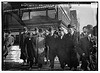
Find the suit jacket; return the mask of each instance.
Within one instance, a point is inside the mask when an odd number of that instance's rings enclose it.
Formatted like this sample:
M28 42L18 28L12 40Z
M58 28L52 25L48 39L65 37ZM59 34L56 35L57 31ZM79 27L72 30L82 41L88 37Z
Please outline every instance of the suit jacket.
M22 33L20 36L20 46L21 50L25 51L24 50L24 42L27 36L27 33Z
M68 34L64 35L64 36L61 43L63 45L64 43L65 53L66 53L65 58L64 58L67 63L68 61L68 65L71 66L78 66L78 61L76 52L75 45L76 37L74 33L74 35ZM64 41L64 42L63 43L63 41ZM62 49L62 48L61 47L61 49Z
M88 57L90 53L90 49L92 48L92 44L88 39L88 37L84 37L83 39L82 37L77 45L77 51L81 56L84 52L85 54L85 56Z
M26 49L26 52L29 59L33 59L35 55L34 46L33 48L34 45L32 39L32 38L27 37L26 39L25 37L24 45L24 49Z
M80 38L79 34L80 36L79 32L74 32L73 36L72 34L72 38L74 45L74 46L78 44Z

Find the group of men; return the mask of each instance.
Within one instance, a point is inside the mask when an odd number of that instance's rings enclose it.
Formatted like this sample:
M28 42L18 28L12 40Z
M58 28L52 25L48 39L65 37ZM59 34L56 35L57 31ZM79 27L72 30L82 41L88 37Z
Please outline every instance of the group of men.
M23 64L28 64L30 69L32 68L33 64L37 65L40 68L42 68L45 58L48 61L50 61L50 66L52 70L54 67L54 60L57 55L58 58L62 69L64 69L66 65L72 69L77 70L78 66L80 66L81 63L81 69L84 70L97 70L97 39L97 26L93 27L90 25L89 25L83 27L83 31L80 35L80 33L76 31L75 27L71 25L68 25L67 30L68 33L66 34L62 28L63 27L58 27L57 29L49 28L49 29L44 31L42 28L36 28L32 31L27 31L29 30L25 27L23 31L23 32L20 33L20 41L19 45L21 49L21 54L20 58L24 60ZM90 60L91 51L95 57L91 57L92 58L95 60L95 66L92 64L90 64L92 59L91 58ZM14 39L12 36L11 39L9 39L10 43L10 46L13 45L14 41ZM9 38L9 37L10 35L6 37ZM6 43L4 45L8 42L6 40ZM5 56L7 55L5 54L4 54ZM95 46L96 48L94 48ZM6 46L7 48L7 45Z
M84 70L97 70L97 24L94 28L92 25L88 25L83 27L83 32L81 33L79 42L77 46L77 51L80 55L81 59L80 57L80 62L81 60L82 64L81 68ZM95 67L93 67L92 61L95 60L94 63L95 61ZM93 54L95 57L96 58L93 58ZM92 56L92 60L91 58Z
M39 29L35 28L32 32L27 30L26 26L24 29L24 32L22 32L20 38L20 42L21 54L20 58L23 59L24 63L23 61L23 64L29 64L29 69L31 69L33 65L34 64L38 66L40 69L43 65L44 61L44 55L45 43L44 38L45 38L43 34L43 30L41 29Z

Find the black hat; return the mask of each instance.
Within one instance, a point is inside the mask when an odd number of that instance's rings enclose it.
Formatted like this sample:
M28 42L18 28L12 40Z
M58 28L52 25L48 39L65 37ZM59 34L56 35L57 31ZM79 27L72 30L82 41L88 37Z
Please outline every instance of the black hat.
M59 31L63 31L63 29L62 28L58 28Z
M42 27L41 29L40 27L39 32L42 33L43 31Z
M47 30L50 32L54 29L51 27Z
M27 35L30 35L32 33L28 32Z
M72 28L75 27L69 24L67 27L68 28Z
M38 29L37 26L34 30L35 31L39 30Z
M89 30L93 28L93 26L89 24L87 25L87 29L89 29Z

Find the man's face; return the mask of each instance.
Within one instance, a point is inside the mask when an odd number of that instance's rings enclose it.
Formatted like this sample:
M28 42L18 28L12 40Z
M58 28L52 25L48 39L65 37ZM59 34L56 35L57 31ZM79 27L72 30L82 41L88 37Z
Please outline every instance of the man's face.
M86 33L87 31L86 27L85 29L84 27L83 32Z
M93 29L88 29L88 33L90 34L94 34L92 33L93 31Z
M72 29L70 28L68 28L68 33L72 33Z
M48 31L47 31L45 32L47 36L50 32Z

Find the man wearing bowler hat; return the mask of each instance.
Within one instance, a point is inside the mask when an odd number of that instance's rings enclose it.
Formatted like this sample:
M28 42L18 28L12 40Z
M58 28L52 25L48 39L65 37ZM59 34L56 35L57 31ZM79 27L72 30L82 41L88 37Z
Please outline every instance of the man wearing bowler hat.
M71 68L70 69L74 68L72 69L76 70L77 68L77 67L79 64L78 60L75 46L76 46L75 42L76 44L76 38L78 37L75 37L74 25L73 27L70 23L67 27L68 29L68 34L66 36L67 41L66 39L67 42L66 43L67 46L66 46L69 52L68 56L69 54L69 58L70 62L69 60L69 65L67 65ZM68 42L69 42L69 43L68 44ZM70 46L69 47L69 45L70 45Z
M26 63L26 56L27 56L26 52L24 48L24 42L27 36L28 31L27 28L28 27L24 27L23 32L21 32L20 41L21 54L20 58L23 59L24 63L23 61L24 66Z

